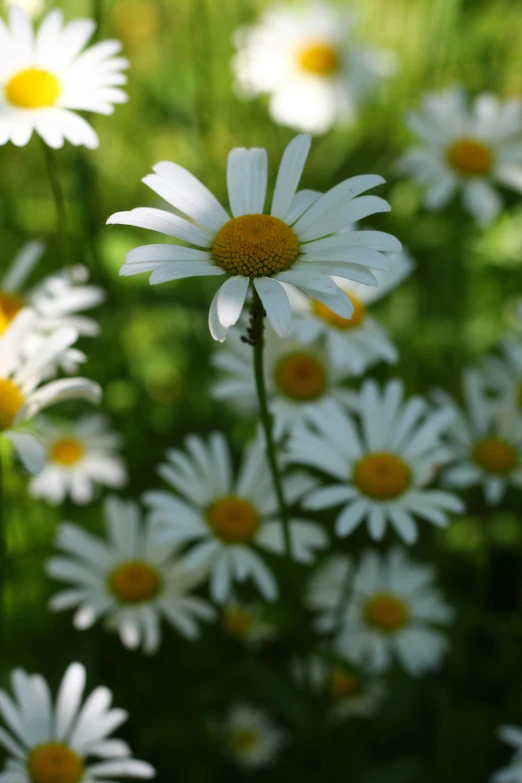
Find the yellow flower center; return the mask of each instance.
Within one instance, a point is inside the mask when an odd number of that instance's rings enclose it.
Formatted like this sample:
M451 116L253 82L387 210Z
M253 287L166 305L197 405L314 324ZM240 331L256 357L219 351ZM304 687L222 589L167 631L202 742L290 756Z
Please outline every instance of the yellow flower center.
M394 632L407 625L409 618L409 609L402 599L390 594L378 594L369 599L366 605L365 612L366 622L370 625L384 632Z
M206 516L208 525L218 537L227 543L234 544L246 543L253 537L259 526L259 518L256 510L250 503L240 498L232 497L224 497L214 502L207 510Z
M306 402L316 400L324 393L327 383L326 369L316 357L305 352L296 352L287 355L280 359L274 371L274 379L278 388L286 397L299 402Z
M244 609L235 607L225 610L222 620L223 630L230 636L240 639L246 638L252 629L254 621L251 613Z
M0 432L9 428L13 425L17 414L19 410L25 402L25 398L23 394L15 383L8 379L4 379L0 378Z
M410 470L404 461L396 455L384 452L380 453L376 452L368 455L360 460L355 466L353 473L353 481L365 495L380 500L392 499L398 497L410 486L411 478Z
M354 306L354 310L351 318L347 319L340 316L334 312L324 304L316 300L313 301L313 311L316 316L330 325L341 330L348 330L359 327L364 321L366 314L366 310L365 306L354 294L346 294Z
M487 472L495 474L506 474L513 470L517 465L519 460L517 452L515 448L505 441L499 438L491 437L478 442L474 447L472 457L477 464Z
M49 454L51 461L67 466L73 465L80 461L84 455L85 449L83 445L77 440L70 438L65 438L57 441L51 446Z
M29 68L19 72L8 81L5 88L5 94L8 101L15 106L27 109L35 109L54 106L61 93L61 85L57 77L47 71L36 68Z
M24 304L22 298L15 294L5 293L0 292L0 336L4 333L16 314L23 308Z
M243 730L239 730L234 733L232 737L231 742L233 749L239 752L247 752L252 750L258 745L258 735L253 729L245 729Z
M158 571L145 562L137 561L132 561L118 567L109 575L109 588L121 603L135 604L151 600L157 596L161 589L162 583Z
M278 218L261 214L251 214L232 219L223 226L216 235L212 248L212 255L217 265L233 275L240 275L252 278L270 276L288 269L297 259L299 254L299 242L294 232L288 225Z
M83 776L84 769L83 760L65 745L57 743L51 743L36 747L29 755L27 764L30 777L32 783L79 783Z
M327 43L318 41L318 42L311 43L301 49L298 55L298 62L301 69L309 73L320 76L330 76L338 70L340 65L338 52L333 46Z
M341 669L336 669L331 673L327 683L328 692L332 699L337 700L343 700L357 695L361 689L361 685L358 679L352 674Z
M447 159L451 167L461 175L470 177L487 175L490 171L493 163L493 152L487 145L482 142L469 138L462 138L451 145L447 152Z

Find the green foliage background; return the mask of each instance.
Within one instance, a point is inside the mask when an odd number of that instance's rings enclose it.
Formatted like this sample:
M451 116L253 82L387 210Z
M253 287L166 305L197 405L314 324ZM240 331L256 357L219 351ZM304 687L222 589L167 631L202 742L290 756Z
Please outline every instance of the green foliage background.
M424 528L415 556L436 563L445 592L459 613L451 632L452 651L442 672L416 681L397 671L390 678L390 693L378 717L352 721L333 727L324 721L324 705L298 689L288 674L288 658L303 648L304 616L281 603L272 609L282 635L257 657L222 635L217 625L205 629L200 644L190 644L166 628L161 652L151 659L128 651L99 628L82 634L72 630L70 613L54 617L45 607L54 587L43 573L57 522L67 519L101 532L101 506L50 508L26 496L27 477L13 467L6 477L9 559L7 576L8 632L2 648L1 682L4 686L14 665L42 672L56 685L67 663L78 658L88 666L91 686L104 682L115 691L115 701L132 715L124 731L137 755L157 765L159 782L239 781L244 776L223 759L209 727L238 698L268 707L293 738L277 769L252 775L257 780L352 780L358 783L483 783L510 755L494 735L499 722L522 722L522 522L520 495L509 495L498 512L487 511L479 494L469 494L469 513L444 532ZM159 483L154 471L165 450L189 432L206 433L216 427L227 431L238 448L254 430L209 399L211 341L206 316L213 286L191 280L150 289L146 277L119 279L118 270L129 248L151 241L144 231L104 225L112 212L154 203L154 197L140 181L158 159L173 159L192 170L225 202L226 154L233 145L268 147L273 180L283 148L294 134L270 123L263 100L242 104L233 94L230 64L233 32L238 25L255 19L265 3L245 0L69 0L63 4L69 17L96 15L101 22L101 36L120 36L131 60L129 102L111 117L93 118L102 146L94 153L67 147L56 156L66 197L73 261L89 265L93 279L108 291L108 303L99 310L103 336L82 343L90 359L85 371L105 388L104 406L125 438L131 480L126 492L133 497ZM424 91L461 81L473 92L489 90L512 96L522 93L522 4L514 0L353 0L363 11L362 36L399 53L400 71L362 113L358 125L315 140L302 186L325 190L346 176L374 171L389 180L380 194L391 200L392 212L373 221L375 227L398 235L418 263L414 276L375 311L400 346L401 360L396 369L379 368L377 376L400 375L410 391L426 392L436 384L457 392L461 368L490 348L514 321L513 310L521 285L522 207L517 196L506 193L506 212L486 234L476 229L457 203L437 215L423 213L417 188L393 175L393 163L408 141L402 117ZM40 144L35 138L26 149L0 149L1 264L6 266L24 241L44 238L48 252L34 279L63 265L54 230L54 213ZM357 553L370 543L361 531L338 546ZM63 412L75 416L80 408L63 406Z

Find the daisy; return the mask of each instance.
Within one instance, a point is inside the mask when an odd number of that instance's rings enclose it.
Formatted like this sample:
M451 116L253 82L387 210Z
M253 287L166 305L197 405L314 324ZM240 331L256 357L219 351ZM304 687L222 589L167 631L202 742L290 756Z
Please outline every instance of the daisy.
M84 48L96 29L94 20L80 19L64 24L63 13L55 8L44 17L36 31L29 15L18 3L9 8L9 20L7 24L0 19L0 67L2 90L0 101L0 144L10 142L21 147L29 142L34 131L52 148L62 148L64 140L93 149L99 145L99 139L94 130L78 112L91 111L103 114L112 114L114 104L126 102L128 96L119 88L127 81L122 72L130 63L117 55L121 48L120 42L109 40Z
M434 396L436 401L447 409L453 410L454 420L451 429L447 431L446 436L452 462L443 475L444 482L448 486L460 489L480 485L487 503L494 506L500 502L509 486L522 487L522 414L505 407L501 401L494 402L486 396L481 376L475 372L468 372L464 374L463 387L465 402L465 411L445 392L437 391Z
M190 593L203 579L205 573L193 571L189 573L175 555L175 546L158 543L148 522L142 522L138 505L111 497L104 502L106 540L93 536L74 524L62 524L58 531L56 545L65 555L49 559L46 572L54 578L67 582L72 586L54 595L49 607L56 611L77 607L73 623L80 631L90 627L101 617L106 617L109 629L117 631L124 646L133 650L142 645L145 653L155 653L161 641L160 622L163 617L187 638L195 639L199 632L197 621L213 619L214 612L208 603Z
M87 416L74 423L64 420L57 423L44 419L36 420L35 431L46 452L46 465L41 473L30 481L29 492L33 497L41 498L53 505L61 504L68 495L74 503L81 505L91 502L94 496L96 485L118 488L123 486L127 480L127 473L123 460L115 453L121 444L120 435L108 431L107 420L100 416Z
M45 454L43 447L33 435L23 431L21 427L41 410L64 400L80 398L97 404L101 398L101 390L98 384L83 378L61 379L42 385L42 380L48 373L49 366L54 366L58 356L76 341L78 334L74 329L68 328L61 329L45 337L42 341L39 352L24 356L23 348L29 335L34 332L37 317L33 310L25 309L16 316L9 328L0 338L0 433L11 441L21 460L30 472L39 472L44 468Z
M350 717L369 717L375 715L385 694L385 690L382 683L370 677L363 671L357 669L345 661L327 656L316 654L305 661L295 661L293 667L293 673L298 682L303 685L309 685L316 692L325 697L329 705L329 712L334 720L343 720Z
M515 752L509 765L494 774L491 779L492 783L522 783L522 729L516 726L510 725L505 725L500 727L499 732L499 737L505 742L515 748Z
M227 755L239 766L247 770L260 769L271 765L276 761L285 742L285 735L268 717L264 711L245 704L237 704L230 711L222 728L222 733Z
M119 274L130 275L151 271L150 284L157 284L186 277L219 276L225 279L212 301L209 317L210 330L215 340L224 341L228 328L238 322L249 289L253 286L261 300L270 322L278 335L285 336L291 324L291 308L282 283L290 283L322 302L341 316L349 318L352 312L351 302L328 276L335 275L369 285L376 285L376 278L368 268L388 270L393 264L383 252L397 252L401 245L393 236L379 232L341 232L345 226L376 212L390 211L388 203L379 197L359 195L385 181L378 175L362 175L343 181L323 195L297 189L310 147L310 136L296 136L286 149L278 173L270 214L263 214L267 188L267 155L264 149L233 148L228 158L227 179L231 217L204 185L179 165L169 162L159 162L143 181L182 215L151 208L141 208L113 215L107 222L147 228L190 244L160 244L138 247L129 253Z
M471 103L462 88L454 87L444 91L426 95L419 111L410 113L407 120L410 129L417 138L417 144L406 152L398 164L399 171L411 175L425 190L426 207L436 210L445 205L457 191L461 191L464 205L479 225L486 225L492 222L501 210L502 202L495 188L494 182L522 193L522 122L520 101L513 99L502 101L492 94L483 93Z
M395 363L398 358L397 350L390 340L386 331L369 314L368 307L394 289L411 271L413 267L412 260L406 252L391 254L394 269L389 273L375 272L378 284L376 288L350 282L334 277L334 281L339 288L343 290L352 303L354 309L351 318L347 319L338 315L321 302L309 298L293 287L287 285L287 291L294 313L293 336L305 345L320 340L324 341L330 362L335 367L347 370L356 375L361 375L374 363L380 361Z
M221 618L221 628L226 635L238 640L249 646L256 646L273 638L277 633L277 627L265 619L266 609L264 604L258 603L246 603L232 600L223 607Z
M265 336L264 374L270 409L274 417L274 436L278 439L309 418L312 412L327 401L334 400L344 406L353 407L357 402L357 393L343 385L348 371L336 367L319 344L303 344L292 334L280 340L273 330L268 327ZM211 360L214 366L224 375L212 385L211 394L216 400L224 400L233 405L235 411L250 413L258 409L251 347L243 342L238 333L232 333L226 346L215 352Z
M1 783L96 783L114 783L114 778L153 778L155 770L146 762L133 759L128 744L118 739L109 738L110 734L128 719L126 710L111 708L112 694L106 687L97 687L82 705L86 676L85 668L79 662L69 666L64 676L54 703L47 683L41 675L31 675L20 669L13 671L11 679L14 698L4 691L0 691L0 713L7 729L0 728L0 743L10 756L0 777Z
M503 404L514 412L522 413L522 345L511 339L504 339L501 344L502 356L489 356L483 361L482 370L483 381L485 386L500 397Z
M304 508L316 510L342 505L342 510L336 519L336 531L339 536L347 536L365 521L372 539L382 539L389 523L406 543L411 544L417 539L417 517L442 527L448 524L448 513L461 513L465 507L455 495L425 487L436 477L441 464L448 460L448 453L440 439L452 421L451 411L445 408L432 413L423 398L415 397L405 402L402 382L395 380L387 383L381 395L375 381L365 381L360 394L359 426L332 402L310 413L314 428L296 428L291 435L288 447L289 462L313 467L335 478L338 483L313 490L304 500Z
M230 596L234 579L241 582L250 577L266 600L275 600L278 594L275 578L257 551L258 547L281 555L285 550L282 522L276 517L278 506L266 460L264 442L259 438L246 449L237 477L232 469L230 452L226 439L219 433L213 433L207 443L195 435L186 438L184 451L173 449L167 452L167 463L160 465L158 473L178 495L168 491L148 491L143 498L151 511L151 521L155 524L158 538L167 544L192 545L185 562L187 568L210 567L210 592L215 602L224 603ZM292 557L299 562L312 563L317 551L327 546L327 535L318 524L295 518L290 520ZM285 495L288 503L293 504L313 485L308 477L296 474L285 480Z
M264 93L270 95L269 112L276 123L320 135L336 124L353 122L357 117L359 105L366 101L380 81L393 73L394 60L384 51L361 46L355 40L356 17L353 11L315 0L297 7L281 6L268 9L256 25L238 30L235 37L238 51L233 63L239 97L250 98Z
M364 554L349 586L348 594L332 595L332 602L319 617L317 623L319 630L335 633L335 649L343 657L377 674L389 668L395 657L412 676L418 676L427 671L438 667L448 645L447 640L436 626L448 624L453 619L453 611L443 600L434 585L435 573L431 567L412 564L401 549L395 548L385 555L370 550ZM329 569L328 561L323 568Z

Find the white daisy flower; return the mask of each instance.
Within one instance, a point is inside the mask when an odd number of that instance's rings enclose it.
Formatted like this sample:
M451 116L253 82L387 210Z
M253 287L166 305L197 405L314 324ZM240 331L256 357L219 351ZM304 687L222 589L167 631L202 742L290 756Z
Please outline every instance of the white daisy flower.
M411 563L402 549L395 548L384 556L374 551L366 552L350 583L348 593L331 591L329 604L322 595L322 611L317 620L318 629L335 634L335 648L343 657L377 674L389 668L395 657L413 677L438 667L449 643L436 625L449 623L453 617L453 611L443 600L434 585L435 573L433 568ZM329 570L328 562L322 568Z
M285 336L291 324L291 307L281 283L290 283L322 302L340 315L349 318L352 312L351 302L328 275L335 275L369 285L377 285L370 268L389 270L393 265L384 252L398 252L402 246L393 236L380 232L342 232L345 226L376 212L390 211L388 203L379 197L359 195L385 181L378 175L362 175L345 180L323 195L308 191L296 192L310 147L310 136L300 135L286 147L278 174L270 214L263 214L267 188L267 155L264 149L234 148L228 156L227 183L232 218L205 186L186 170L175 163L161 161L143 181L185 217L158 209L142 208L113 215L107 222L147 228L185 242L191 245L167 244L146 245L130 251L119 274L127 276L151 271L150 284L194 276L225 276L225 281L214 297L210 308L209 325L214 339L224 341L228 328L238 322L251 283L261 299L269 320L278 335Z
M433 413L422 398L415 397L403 402L404 392L402 382L395 380L388 383L380 395L376 382L366 380L360 394L360 421L359 426L335 404L327 403L309 413L315 428L296 428L290 437L288 452L290 462L313 467L336 478L338 483L312 490L303 503L305 508L317 510L342 505L342 510L336 519L336 531L339 536L346 536L365 521L372 539L382 539L389 523L406 543L412 544L418 536L416 517L442 527L448 525L448 514L463 512L463 504L457 497L447 492L426 488L448 457L447 449L442 445L441 436L451 423L453 414L446 408Z
M64 25L63 13L55 8L44 17L36 31L29 15L18 3L9 8L9 22L0 21L0 68L2 87L0 102L0 145L9 142L21 147L29 142L34 131L52 148L62 148L64 140L93 149L99 145L99 139L94 130L78 112L91 111L103 114L112 114L114 104L126 102L127 97L120 86L127 82L123 71L130 63L117 55L122 45L117 41L108 40L84 49L96 28L94 21L80 18Z
M304 661L295 661L292 670L298 682L303 685L309 685L316 692L324 696L328 702L330 714L334 720L342 720L352 717L369 717L375 715L385 695L385 689L382 683L344 661L316 654Z
M239 766L247 770L260 769L271 765L276 762L285 743L285 733L276 727L264 711L245 704L237 704L230 711L224 722L222 729L223 738L227 755Z
M394 289L412 271L413 263L408 254L404 252L392 254L393 270L387 273L375 272L378 284L375 289L355 282L344 281L340 278L333 278L337 286L343 290L352 303L354 309L350 319L338 315L323 303L309 298L293 287L288 286L287 291L295 315L291 333L298 341L307 344L313 343L319 339L324 341L329 358L333 366L346 369L356 375L361 375L374 363L380 361L395 363L398 358L397 350L390 340L386 331L369 314L368 307Z
M4 4L7 10L8 9L13 6L20 6L30 17L34 18L40 15L44 11L45 5L45 0L4 0Z
M68 496L76 504L83 505L92 501L97 485L115 488L122 487L127 481L127 472L123 461L116 451L121 445L121 436L108 430L107 420L101 416L91 415L74 422L64 420L56 422L41 418L35 422L35 433L46 452L46 464L42 472L31 480L28 492L34 497L43 499L53 505L61 504Z
M11 676L14 698L4 691L0 691L0 710L6 729L0 728L0 743L10 756L0 777L1 783L49 783L53 781L63 783L114 783L114 778L152 778L156 773L150 764L132 758L131 750L125 742L108 736L128 719L126 710L111 707L112 693L104 686L95 689L82 705L87 673L80 663L70 665L65 674L54 702L47 683L41 675L31 675L20 669L14 670Z
M74 626L81 630L89 628L102 617L106 617L108 629L117 631L123 645L136 650L141 644L146 653L155 653L161 641L160 622L164 618L187 638L195 639L199 632L197 621L213 619L215 611L208 603L190 593L206 576L202 570L188 572L175 555L175 545L159 544L148 522L142 522L138 504L110 497L104 502L104 511L107 540L95 537L74 524L62 524L58 531L56 545L66 555L52 558L47 563L47 573L54 578L67 582L72 586L54 595L49 607L57 612L77 606L74 618Z
M266 619L266 606L261 603L247 603L233 600L224 605L221 617L221 628L226 635L238 640L248 646L254 647L275 637L277 633L277 627Z
M358 394L345 386L347 371L334 366L320 344L303 345L293 334L281 340L269 327L265 333L264 374L270 409L274 417L274 437L278 439L309 418L318 405L332 399L344 406L353 407L357 404ZM224 374L212 385L211 394L215 399L226 401L233 406L236 412L252 413L258 406L254 376L252 348L243 342L239 334L232 333L225 347L215 352L211 359L214 366Z
M97 404L101 398L101 390L98 384L83 378L71 378L56 380L42 385L42 379L47 377L49 366L54 366L58 357L76 341L78 334L74 329L68 328L61 329L45 337L38 352L28 356L24 354L24 347L28 336L34 332L37 317L33 310L25 309L17 315L10 326L0 338L0 433L11 441L21 460L30 472L38 472L43 469L46 455L42 446L34 436L21 430L22 426L31 419L41 410L64 400L80 398Z
M485 358L482 364L482 378L485 386L500 397L501 404L514 412L522 413L522 345L511 339L504 339L501 344L502 356L491 355Z
M493 221L502 208L502 202L495 188L494 182L522 193L522 119L520 101L513 99L502 101L492 94L483 93L471 103L462 89L454 87L438 93L431 93L425 96L420 110L410 113L407 120L410 129L417 138L417 145L408 150L398 163L398 170L410 175L425 188L425 203L428 208L436 210L445 205L457 191L461 191L464 205L479 225L486 225Z
M480 485L487 503L494 506L500 502L509 486L522 487L522 414L486 397L481 376L475 372L466 372L463 379L465 410L461 409L457 403L443 391L437 391L433 398L446 408L453 410L454 418L452 426L445 435L450 452L452 463L443 474L445 485L460 489Z
M155 524L159 540L179 545L193 544L184 562L189 569L207 566L211 569L210 592L215 602L224 603L229 599L234 580L242 582L250 577L267 600L275 600L279 592L275 578L257 551L257 547L282 555L285 549L282 521L277 518L278 505L265 455L264 445L260 437L246 449L239 472L234 476L228 444L223 435L214 432L207 442L193 435L185 440L185 451L174 449L167 452L167 463L159 466L158 473L181 497L169 491L148 491L143 498L151 510L151 521ZM293 560L305 563L313 562L317 551L327 546L327 535L320 526L310 521L294 518L289 521ZM285 498L292 505L314 484L308 477L298 474L285 479Z
M354 122L360 105L365 102L383 78L391 75L394 70L394 60L389 53L360 45L355 40L356 16L351 10L315 0L293 7L280 5L267 10L257 25L238 30L235 37L238 51L233 63L239 97L250 98L264 93L270 95L269 112L275 122L298 130L319 134L323 133L336 124Z
M491 783L522 783L522 728L512 725L504 725L499 728L499 737L506 743L515 748L515 752L509 765L495 773L491 778Z

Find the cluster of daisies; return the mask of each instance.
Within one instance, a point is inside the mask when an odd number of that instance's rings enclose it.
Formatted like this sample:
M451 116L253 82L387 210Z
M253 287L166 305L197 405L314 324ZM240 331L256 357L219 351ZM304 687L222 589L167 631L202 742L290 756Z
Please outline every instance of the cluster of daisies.
M225 208L200 180L175 162L158 162L144 179L159 205L114 214L107 221L156 232L169 240L132 249L121 269L122 276L148 273L152 285L193 277L221 277L209 310L209 329L215 340L213 398L231 406L238 415L255 420L258 403L248 316L259 302L263 310L264 375L289 519L283 519L261 430L237 459L225 434L191 435L168 450L157 470L159 482L135 502L110 495L103 499L104 532L96 535L71 522L61 524L45 571L60 585L50 602L51 611L72 611L73 625L83 631L100 622L128 648L154 654L161 644L165 623L187 639L197 639L205 623L217 623L224 634L252 649L268 644L283 631L269 610L282 594L280 562L288 556L307 573L303 600L319 644L312 654L288 662L292 682L323 702L332 721L374 714L386 697L386 673L397 664L415 678L439 667L449 646L447 628L456 614L438 589L435 568L415 562L406 551L429 524L441 529L465 509L461 491L480 486L489 505L499 503L510 488L522 488L522 342L510 337L482 365L463 374L463 405L438 389L430 397L408 396L398 378L381 385L364 376L380 363L395 364L399 351L372 313L374 304L392 292L413 271L414 263L397 238L373 227L390 204L372 191L385 181L376 173L350 177L323 193L299 188L314 134L323 133L336 123L354 121L361 105L396 68L392 55L357 43L355 14L324 3L268 10L258 25L237 31L234 69L239 96L268 95L272 119L301 131L284 150L273 190L269 186L267 150L234 148L227 159ZM23 248L0 282L0 431L32 474L29 494L52 504L93 502L104 488L122 488L127 479L120 438L100 414L59 420L39 416L42 410L71 399L100 402L100 387L76 374L87 356L75 346L79 338L97 335L100 327L86 313L105 297L81 266L71 266L31 286L27 284L45 248L34 241ZM90 19L65 23L61 11L51 9L35 31L30 14L40 14L40 4L12 0L7 23L0 19L0 61L3 77L0 118L0 144L26 145L35 131L49 147L60 148L64 141L95 148L99 137L78 111L110 112L124 100L127 63L116 40L86 46L95 29ZM154 776L151 765L134 759L126 743L108 737L126 720L126 711L111 707L111 692L100 686L82 704L87 673L75 663L66 672L55 700L42 676L14 670L11 695L0 691L0 742L10 757L0 778L3 783L82 783ZM459 87L426 97L420 110L408 116L408 125L418 143L397 162L397 171L408 174L425 189L426 207L439 210L460 190L466 207L480 225L491 223L502 207L493 182L522 191L522 122L519 102L482 95L471 103ZM273 764L291 738L261 708L236 703L216 728L229 757L247 770ZM505 783L522 779L522 730L504 726L501 736L518 748L513 764L494 778ZM373 544L357 558L334 552L361 527ZM387 535L402 542L384 550L380 543Z

